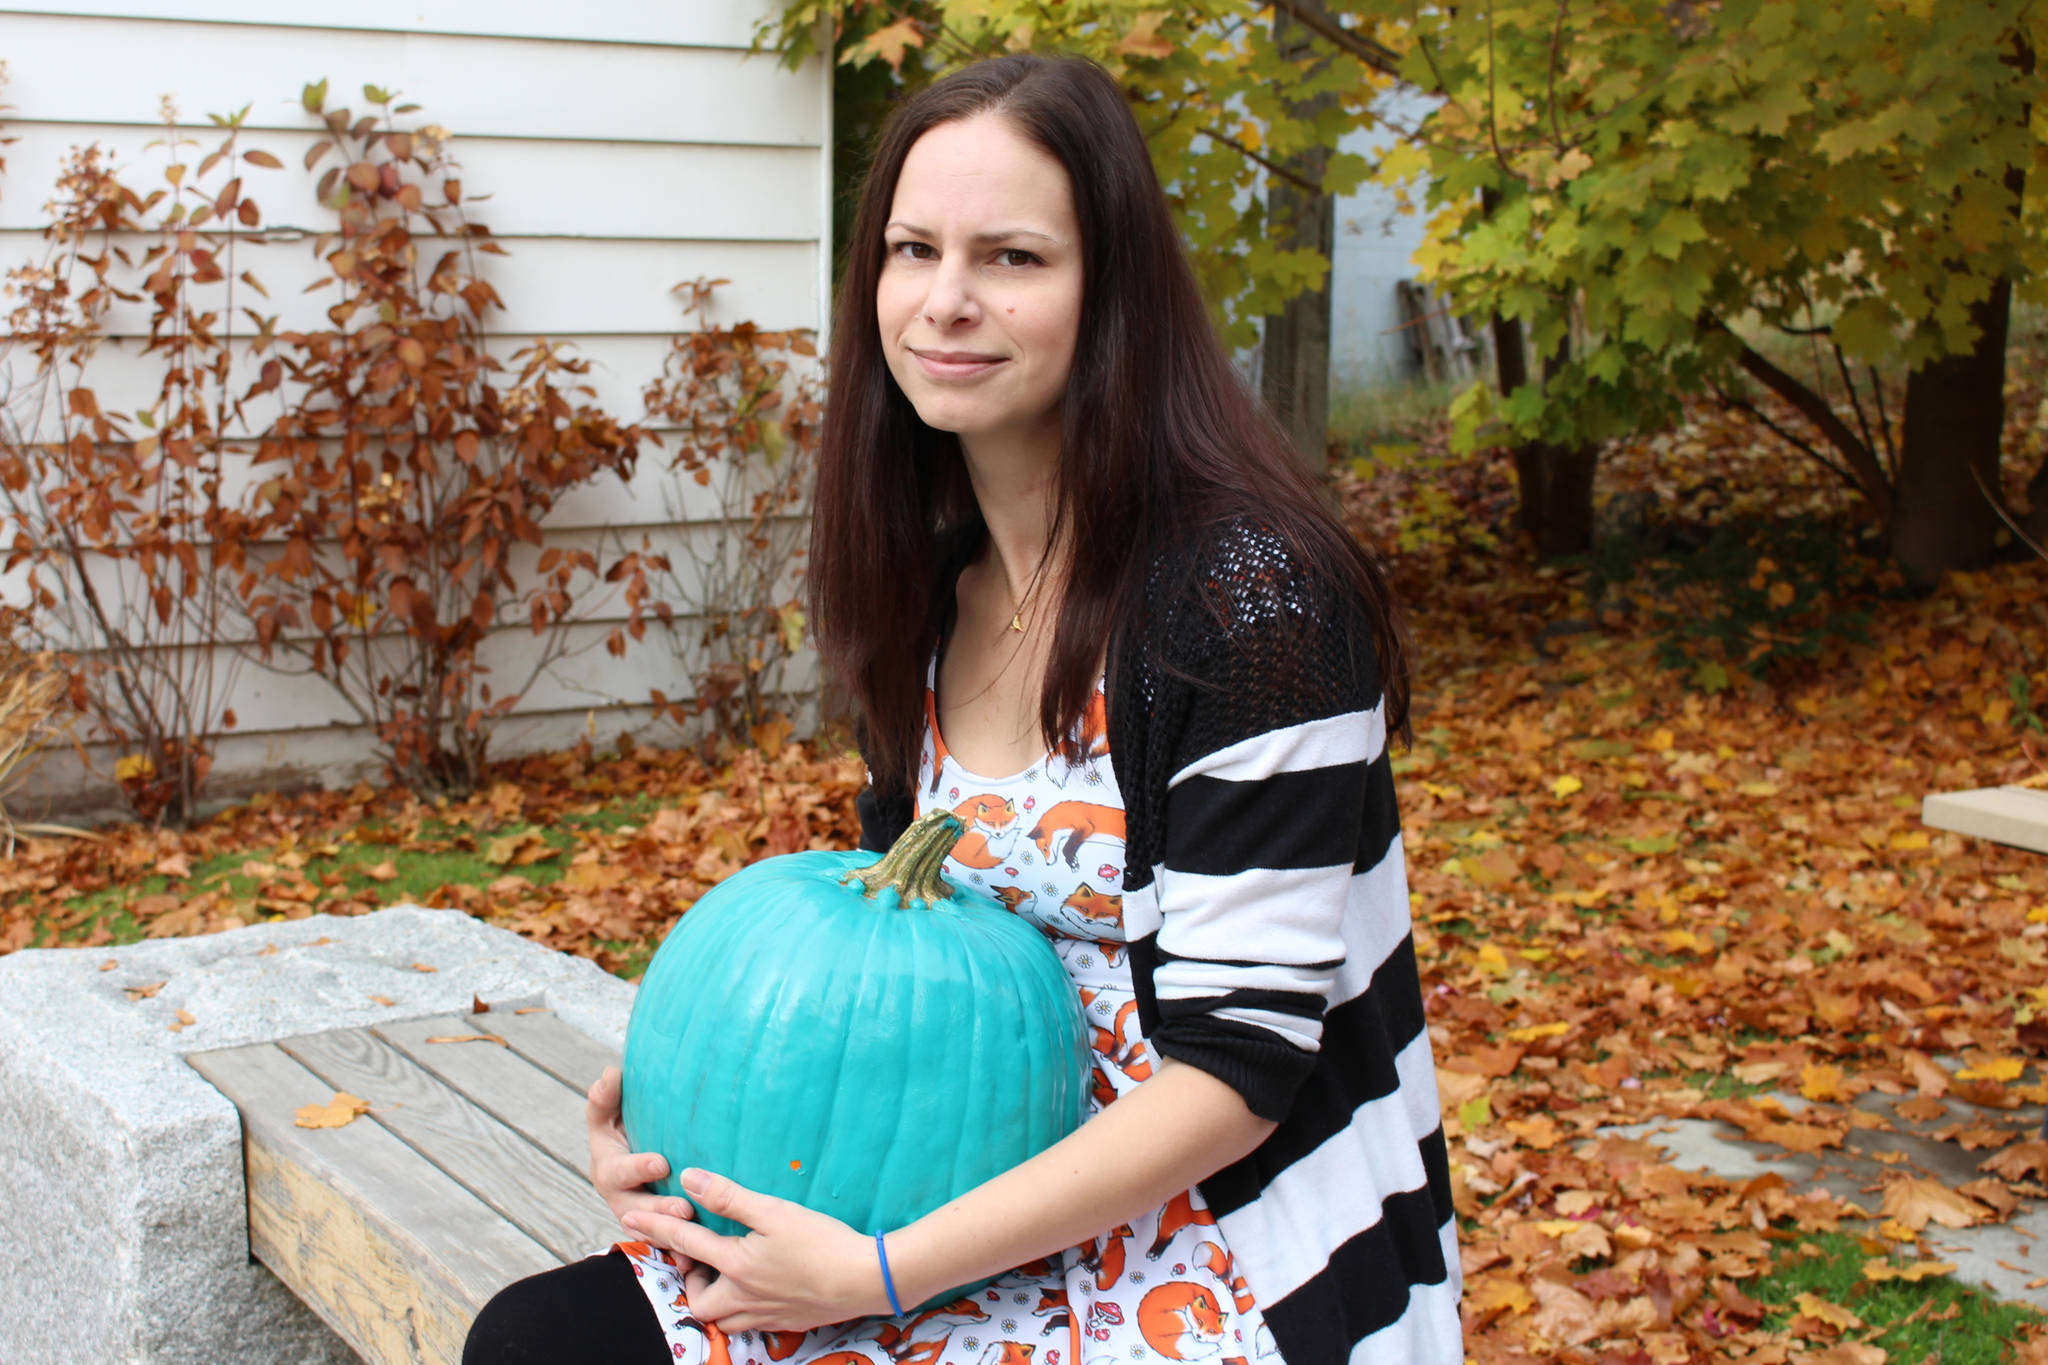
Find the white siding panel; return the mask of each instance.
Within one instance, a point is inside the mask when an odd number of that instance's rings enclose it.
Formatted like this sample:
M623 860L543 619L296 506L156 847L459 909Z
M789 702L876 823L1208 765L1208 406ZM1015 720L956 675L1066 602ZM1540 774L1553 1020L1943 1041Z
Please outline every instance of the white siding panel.
M225 24L486 36L515 36L587 42L609 42L746 49L759 19L771 11L772 0L613 0L573 5L550 0L359 0L345 10L298 0L39 0L18 7L16 12L98 17L204 21Z
M312 125L298 98L302 84L327 78L330 106L372 112L360 95L365 82L397 90L424 107L416 117L450 128L460 140L482 136L817 146L827 84L810 73L792 76L771 53L741 58L730 51L634 46L564 52L560 43L522 39L338 30L312 35L298 29L128 20L94 20L0 12L9 74L10 121L158 126L160 95L171 92L187 120L203 124L206 113L228 114L249 104L247 128L299 130ZM77 79L80 61L89 61L93 79ZM692 8L725 7L725 0L706 0Z
M53 0L0 9L0 57L11 61L8 173L0 184L0 270L43 258L42 212L67 149L99 140L142 190L163 184L158 98L168 92L189 124L250 104L245 144L280 156L286 171L245 170L245 186L265 211L265 233L239 242L232 269L253 271L271 291L267 301L238 286L231 305L277 315L284 330L324 328L333 291L303 292L327 271L311 254L311 235L332 224L299 160L317 136L296 98L305 80L328 78L331 102L363 113L362 83L394 87L423 107L414 118L450 128L471 208L512 253L477 259L508 306L488 319L492 349L502 356L539 337L571 342L594 366L595 401L624 421L642 416L642 394L686 320L671 290L691 278L724 278L712 322L823 330L829 322L830 69L815 59L795 73L745 48L777 0L662 0L661 4L562 5L531 0L369 0L347 11L267 0ZM280 675L242 660L232 643L216 647L241 725L220 743L215 792L248 791L298 776L336 779L373 765L371 739L321 680ZM606 738L624 726L672 739L641 705L650 686L686 695L688 672L657 625L620 660L601 647L623 610L616 587L598 585L572 633L581 651L546 674L493 745L498 754L573 740L593 711ZM646 448L632 481L605 480L568 496L544 522L549 545L587 547L649 537L691 575L694 551L716 544L717 498L668 469L674 445ZM133 411L154 397L162 362L139 354L148 312L124 303L109 320L113 336L86 373L106 409ZM523 682L538 645L522 625L496 630L484 647L502 686ZM75 810L109 794L103 780L90 784L61 757L35 785ZM193 126L192 161L219 139L212 127ZM22 573L0 575L0 600L19 599ZM527 582L539 548L520 546L513 559ZM227 311L227 290L215 289L198 306ZM790 681L801 688L815 679L807 659ZM250 414L260 424L276 410L275 395ZM247 624L231 618L222 635L245 639Z
M819 203L814 189L821 158L817 149L633 142L580 142L477 138L454 143L467 215L509 240L558 237L748 241L815 240L820 234ZM7 195L0 197L0 230L38 229L48 219L43 207L71 148L96 143L108 151L121 177L141 194L164 186L165 150L144 145L164 132L96 124L25 124L9 130L19 138L7 151ZM242 173L244 195L259 204L265 229L328 230L336 216L316 199L317 175L302 170L302 158L318 138L312 131L249 135L241 146L271 152L286 163L282 171L247 166ZM189 164L218 144L217 133L187 132L199 142L182 158ZM224 167L203 185L205 200L217 193L228 177ZM316 171L338 164L331 156Z
M683 315L671 292L676 284L699 277L730 281L716 293L716 323L750 320L769 328L809 327L823 313L817 242L763 243L651 240L533 239L509 244L508 255L479 257L507 308L492 311L487 320L492 333L578 339L594 334L670 337L682 329ZM236 271L251 270L271 293L268 302L244 289L237 303L278 315L283 331L328 327L325 312L335 299L331 289L308 295L304 288L330 272L311 256L310 241L261 243L243 242L237 248ZM42 258L40 235L19 230L0 234L0 262L9 265ZM114 336L147 336L147 306L123 302L112 311L109 326Z

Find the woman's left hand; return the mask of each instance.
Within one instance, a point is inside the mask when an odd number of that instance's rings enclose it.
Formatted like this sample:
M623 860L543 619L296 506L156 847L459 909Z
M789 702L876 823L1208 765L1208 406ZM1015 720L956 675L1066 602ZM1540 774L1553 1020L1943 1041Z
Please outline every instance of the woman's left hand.
M649 1240L695 1262L684 1279L690 1313L728 1333L751 1330L803 1331L864 1316L889 1313L874 1237L799 1204L748 1190L724 1177L691 1168L682 1173L683 1190L700 1208L739 1222L752 1230L746 1236L723 1236L697 1223L641 1209L626 1213L621 1220Z

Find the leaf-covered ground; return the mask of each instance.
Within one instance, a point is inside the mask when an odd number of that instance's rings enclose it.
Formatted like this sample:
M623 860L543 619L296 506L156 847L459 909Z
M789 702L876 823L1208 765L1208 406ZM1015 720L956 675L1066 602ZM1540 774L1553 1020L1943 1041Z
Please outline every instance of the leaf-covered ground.
M1449 458L1436 425L1388 436L1375 462L1339 466L1336 488L1349 516L1391 555L1416 648L1415 745L1398 759L1407 855L1462 1226L1470 1354L1479 1360L1827 1362L1999 1359L2042 1331L2022 1310L1970 1310L1915 1247L1922 1229L2002 1219L2048 1194L2048 1144L2029 1136L2048 1094L2037 1056L2048 1043L2048 859L1924 828L1917 815L1924 794L2032 778L2048 705L2048 565L2025 563L1952 578L1932 598L1910 599L1872 562L1813 549L1851 544L1856 513L1836 488L1707 411L1676 432L1621 449L1602 469L1605 589L1595 599L1585 567L1536 570L1512 544L1512 472L1501 457ZM215 930L273 917L364 910L402 897L459 908L634 976L679 908L752 858L853 840L857 759L771 741L719 764L628 743L506 763L477 798L434 805L373 789L250 802L190 832L109 831L100 843L33 840L0 869L0 950ZM1674 1170L1653 1145L1598 1130L1668 1116L1716 1117L1792 1152L1841 1151L1885 1118L1850 1103L1870 1091L1967 1100L1972 1118L1942 1131L1982 1166L1976 1179L1951 1189L1901 1163L1856 1206L1767 1177L1745 1184ZM2016 384L2014 442L2039 454L2038 393Z

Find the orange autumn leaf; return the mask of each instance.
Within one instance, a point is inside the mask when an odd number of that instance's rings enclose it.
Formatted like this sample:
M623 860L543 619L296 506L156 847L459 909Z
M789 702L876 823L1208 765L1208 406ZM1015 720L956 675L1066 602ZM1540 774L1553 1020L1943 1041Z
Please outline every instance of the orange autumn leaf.
M1851 1310L1824 1300L1809 1292L1800 1292L1795 1299L1795 1304L1799 1311L1799 1316L1815 1321L1838 1333L1858 1328L1863 1325L1863 1320Z
M2048 1140L2034 1139L2018 1143L1979 1163L1978 1169L1989 1172L2009 1181L2028 1179L2048 1183Z
M1809 1063L1802 1068L1800 1092L1806 1099L1818 1102L1835 1102L1845 1098L1842 1089L1843 1072L1838 1065Z
M1917 1261L1902 1267L1882 1258L1873 1258L1863 1264L1861 1271L1864 1280L1876 1282L1899 1280L1918 1282L1924 1279L1952 1274L1957 1268L1953 1263L1934 1260Z
M328 1103L302 1106L295 1111L294 1123L297 1127L312 1129L338 1128L346 1125L370 1109L369 1101L344 1091L336 1091Z
M1886 1185L1880 1207L1881 1213L1916 1231L1923 1229L1930 1220L1948 1228L1967 1228L1984 1220L1990 1212L1984 1206L1936 1181L1907 1176L1894 1180Z

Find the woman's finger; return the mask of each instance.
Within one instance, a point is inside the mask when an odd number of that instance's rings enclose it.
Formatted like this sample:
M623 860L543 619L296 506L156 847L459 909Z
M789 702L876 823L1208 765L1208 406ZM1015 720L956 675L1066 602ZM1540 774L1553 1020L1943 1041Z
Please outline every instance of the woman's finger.
M720 1273L731 1271L740 1255L740 1239L723 1236L690 1219L678 1218L658 1210L636 1209L623 1214L620 1221L634 1234Z
M684 1277L686 1297L692 1315L705 1322L718 1324L720 1317L731 1310L722 1300L730 1297L729 1293L720 1293L723 1282L709 1267L694 1263ZM721 1330L728 1331L735 1330L721 1325Z
M779 1210L790 1202L747 1189L729 1178L697 1168L687 1168L680 1174L683 1191L702 1209L727 1218L755 1231L763 1231L774 1221Z

